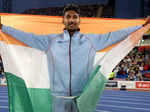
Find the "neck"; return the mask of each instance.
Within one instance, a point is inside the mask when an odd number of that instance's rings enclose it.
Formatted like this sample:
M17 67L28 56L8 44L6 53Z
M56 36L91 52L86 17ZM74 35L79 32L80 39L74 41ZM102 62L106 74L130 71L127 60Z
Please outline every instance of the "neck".
M76 31L68 31L70 36L71 38L75 32Z
M75 30L69 30L65 28L63 29L66 30L67 30L71 38L76 31L80 31L80 28L79 28Z

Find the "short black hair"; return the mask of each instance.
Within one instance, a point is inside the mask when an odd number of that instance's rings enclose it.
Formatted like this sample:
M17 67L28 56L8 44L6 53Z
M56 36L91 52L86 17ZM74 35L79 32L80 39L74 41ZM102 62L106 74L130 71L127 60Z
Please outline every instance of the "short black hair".
M63 15L68 11L72 10L79 14L80 14L80 9L78 5L72 4L68 4L64 7L63 14Z

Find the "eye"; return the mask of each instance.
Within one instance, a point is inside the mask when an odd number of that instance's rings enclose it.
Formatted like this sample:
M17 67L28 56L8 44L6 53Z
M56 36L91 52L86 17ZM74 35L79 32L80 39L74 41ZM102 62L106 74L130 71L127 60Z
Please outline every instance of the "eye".
M72 17L70 15L66 15L66 18L69 19Z
M76 15L74 15L73 18L76 19L79 17Z

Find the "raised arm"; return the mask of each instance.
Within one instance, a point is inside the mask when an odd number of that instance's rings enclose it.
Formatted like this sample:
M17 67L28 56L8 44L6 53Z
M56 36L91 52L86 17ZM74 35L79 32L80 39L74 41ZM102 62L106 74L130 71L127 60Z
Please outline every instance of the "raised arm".
M107 47L120 41L126 38L128 35L137 30L140 28L144 27L145 30L144 30L143 34L150 29L149 26L150 28L150 17L149 15L146 19L146 21L143 25L139 26L131 27L124 29L119 30L119 31L112 32L105 34L100 35L96 34L87 34L87 38L88 36L91 41L96 51L98 51Z
M30 46L31 47L39 49L43 51L45 51L48 47L48 45L50 41L50 35L36 35L32 33L28 33L18 30L14 28L2 25L2 30L3 32L8 34L15 38L16 39Z
M112 32L105 34L99 34L101 35L97 34L87 34L87 36L91 41L96 51L98 51L107 47L120 41L124 39L130 34L138 29L142 27L143 26L134 26L136 27L131 27L124 29L122 29L118 31Z
M0 30L1 30L5 33L9 34L10 35L16 39L30 46L31 47L36 48L40 50L45 51L48 47L49 41L50 43L50 37L53 35L36 35L32 33L27 33L16 29L8 26L2 25L0 21Z

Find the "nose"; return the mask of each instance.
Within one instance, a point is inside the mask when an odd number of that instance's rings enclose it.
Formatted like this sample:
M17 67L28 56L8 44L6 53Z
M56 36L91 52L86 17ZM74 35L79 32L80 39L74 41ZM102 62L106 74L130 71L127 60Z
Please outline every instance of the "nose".
M73 15L70 16L70 21L74 22L77 18Z
M73 23L74 21L73 17L72 16L69 20L70 23Z

